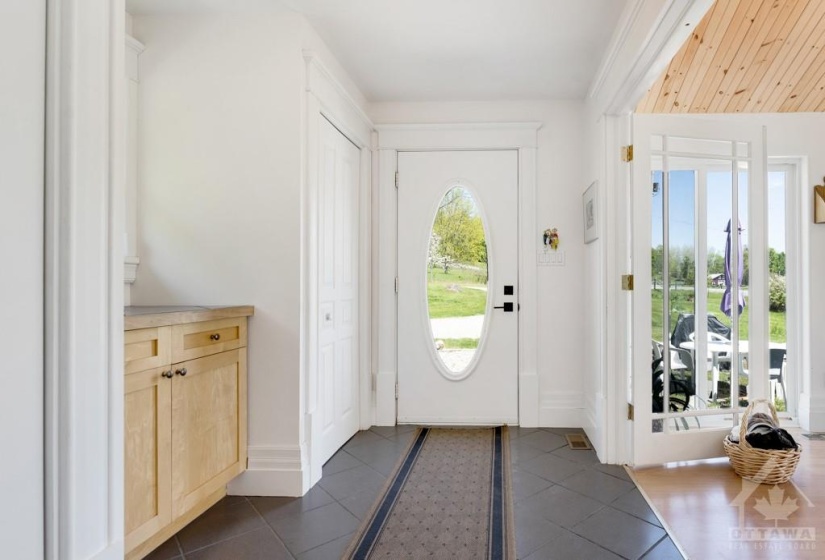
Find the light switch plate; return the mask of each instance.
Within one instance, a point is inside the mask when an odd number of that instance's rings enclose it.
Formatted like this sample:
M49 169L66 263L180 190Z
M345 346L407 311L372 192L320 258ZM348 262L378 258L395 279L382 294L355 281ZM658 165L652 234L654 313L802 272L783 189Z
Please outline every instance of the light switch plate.
M537 266L565 266L565 250L558 250L554 251L550 250L545 251L540 249L537 256Z

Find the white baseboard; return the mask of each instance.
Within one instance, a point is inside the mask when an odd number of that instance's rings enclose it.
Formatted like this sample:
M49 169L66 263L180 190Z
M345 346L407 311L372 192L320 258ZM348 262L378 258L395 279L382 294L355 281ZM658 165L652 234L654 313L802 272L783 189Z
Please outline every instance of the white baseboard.
M798 411L800 427L807 431L814 432L825 432L825 396L813 396L806 393L800 394Z
M595 433L599 428L598 418L600 417L600 412L599 407L604 404L604 399L602 395L594 395L586 394L584 397L584 404L583 423L582 428L587 432L591 431Z
M603 394L595 394L593 398L588 400L584 410L584 421L583 428L595 451L600 461L605 462L607 456L606 443L606 438L604 416L606 409L606 399Z
M286 496L295 497L302 496L309 488L309 466L307 453L299 446L249 446L248 451L248 469L229 483L227 490L228 495L259 496Z
M539 389L538 375L534 372L524 372L519 374L519 425L522 427L540 427L539 401L538 399Z
M539 425L543 427L582 427L585 423L585 414L583 393L579 391L547 391L542 396L539 412Z

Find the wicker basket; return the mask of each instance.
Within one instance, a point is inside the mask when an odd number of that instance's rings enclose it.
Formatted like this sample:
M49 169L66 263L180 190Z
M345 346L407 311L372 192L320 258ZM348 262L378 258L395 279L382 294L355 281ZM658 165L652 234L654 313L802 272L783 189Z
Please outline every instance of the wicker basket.
M776 424L779 425L774 405L766 399L757 399L750 403L742 415L739 433L739 444L732 442L727 435L724 440L724 449L735 472L742 478L756 483L767 484L778 484L787 482L793 475L800 460L802 447L797 443L797 450L769 450L753 448L747 441L745 437L747 428L748 419L755 405L762 403L767 404L770 409L771 415Z

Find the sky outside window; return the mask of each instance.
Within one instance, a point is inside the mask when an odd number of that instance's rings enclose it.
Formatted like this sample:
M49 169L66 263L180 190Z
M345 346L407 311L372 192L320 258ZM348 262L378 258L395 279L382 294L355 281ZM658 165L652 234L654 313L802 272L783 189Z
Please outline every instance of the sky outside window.
M692 247L695 241L694 222L690 220L680 220L676 215L695 216L695 204L693 186L695 170L677 170L670 172L669 204L672 210L678 209L678 213L671 212L669 231L671 247ZM730 192L730 172L722 171L708 171L707 176L708 203L707 208L707 243L708 253L724 254L726 235L725 229L732 214L730 196L714 196L714 193ZM784 172L768 172L769 246L780 252L785 252L785 239L784 216L785 209ZM653 196L653 205L652 238L654 247L661 245L663 223L661 217L662 199L662 171L655 171L653 175L653 181L659 183L659 188ZM747 209L740 204L739 212L743 247L747 245L748 217ZM739 178L740 201L748 200L748 174L740 171Z

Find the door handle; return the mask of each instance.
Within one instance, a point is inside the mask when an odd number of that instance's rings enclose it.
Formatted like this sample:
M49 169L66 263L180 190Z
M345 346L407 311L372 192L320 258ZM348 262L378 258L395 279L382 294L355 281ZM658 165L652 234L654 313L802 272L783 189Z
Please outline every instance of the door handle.
M513 303L511 302L506 302L501 306L495 306L492 308L497 309L503 309L504 312L513 312Z

